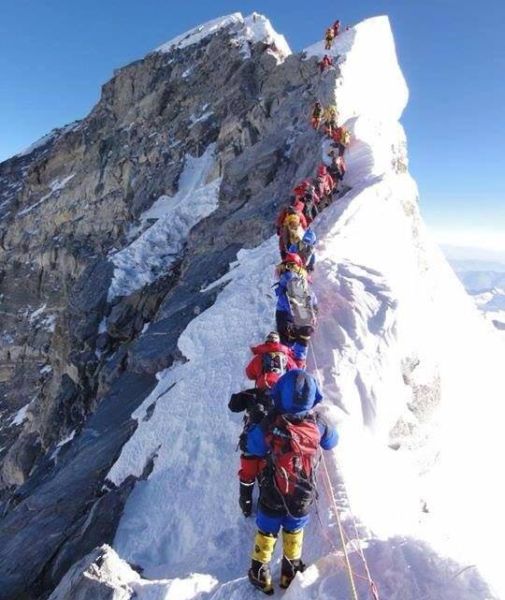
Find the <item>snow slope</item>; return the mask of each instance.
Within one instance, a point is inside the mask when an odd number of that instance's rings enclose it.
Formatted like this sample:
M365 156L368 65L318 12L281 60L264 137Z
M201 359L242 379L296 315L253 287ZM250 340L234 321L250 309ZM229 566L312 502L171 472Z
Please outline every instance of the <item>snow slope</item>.
M320 325L314 340L310 366L324 382L325 409L339 424L342 440L338 449L326 457L334 484L343 472L354 512L374 536L367 550L373 574L389 600L429 598L490 599L477 580L474 568L461 574L437 557L437 552L478 567L497 588L501 586L500 553L495 554L490 532L500 541L503 527L499 522L504 499L495 472L486 470L504 450L501 432L502 409L496 393L504 386L495 351L496 336L479 315L423 226L416 205L417 189L406 170L405 136L398 120L407 100L407 89L399 68L388 20L384 17L367 20L339 37L334 49L343 72L336 91L340 111L355 135L347 156L350 192L319 217L317 224L319 262L313 279L320 301ZM228 395L246 385L242 371L249 357L248 345L259 341L273 326L274 300L271 288L273 268L278 259L275 237L252 250L242 250L226 276L212 285L222 287L214 305L195 318L180 337L178 346L186 360L158 374L159 384L136 413L138 426L108 477L118 485L130 474L140 475L149 459L155 458L151 476L134 487L119 525L114 545L121 558L141 566L156 589L135 584L139 598L196 598L195 580L212 600L258 598L245 577L255 524L240 517L238 506L237 455L234 450L241 423L227 408ZM334 551L338 541L327 495L321 494L317 518L307 529L304 557L314 565L283 594L286 599L349 598L340 558ZM321 44L307 49L308 55L322 52Z
M117 296L127 295L154 281L160 276L168 273L170 268L182 249L186 238L190 231L198 222L212 213L218 206L221 177L208 182L207 180L213 170L215 163L215 143L208 147L203 155L198 158L187 155L184 168L179 181L179 190L173 197L161 196L140 218L142 225L155 221L147 229L128 246L111 257L115 269L108 295L109 302Z
M239 13L234 13L230 15L212 20L182 34L158 47L155 51L165 53L177 49L182 49L194 44L197 44L205 38L214 34L223 29L228 28L233 34L233 39L237 45L241 47L245 57L249 56L248 43L264 42L266 44L275 44L277 55L281 61L292 53L284 36L277 33L272 26L269 20L264 16L257 13L253 13L245 18Z

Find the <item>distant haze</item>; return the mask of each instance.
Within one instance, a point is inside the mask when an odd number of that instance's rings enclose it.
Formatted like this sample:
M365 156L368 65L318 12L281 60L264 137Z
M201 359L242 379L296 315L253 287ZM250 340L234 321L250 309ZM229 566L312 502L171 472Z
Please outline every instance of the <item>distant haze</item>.
M471 263L474 263L472 268L482 270L495 270L500 271L505 270L505 250L484 248L465 246L456 246L441 244L441 248L448 259L452 263L468 263L468 268L464 270L470 270Z

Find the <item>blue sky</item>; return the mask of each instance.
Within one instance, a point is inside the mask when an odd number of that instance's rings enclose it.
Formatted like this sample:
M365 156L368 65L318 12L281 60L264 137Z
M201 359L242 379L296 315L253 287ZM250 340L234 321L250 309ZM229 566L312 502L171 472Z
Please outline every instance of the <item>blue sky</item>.
M505 0L367 0L317 3L294 0L215 1L133 0L88 0L81 2L62 0L13 0L1 3L0 16L0 161L17 152L51 129L86 115L98 98L101 85L110 78L114 69L143 56L161 43L203 21L236 11L249 13L255 10L269 16L277 30L285 34L293 50L299 50L317 40L327 24L338 18L347 25L377 14L388 14L392 21L400 62L411 92L409 106L402 120L408 135L411 170L420 187L422 211L431 227L438 230L442 240L446 232L453 243L460 232L463 240L466 232L505 244L505 109Z

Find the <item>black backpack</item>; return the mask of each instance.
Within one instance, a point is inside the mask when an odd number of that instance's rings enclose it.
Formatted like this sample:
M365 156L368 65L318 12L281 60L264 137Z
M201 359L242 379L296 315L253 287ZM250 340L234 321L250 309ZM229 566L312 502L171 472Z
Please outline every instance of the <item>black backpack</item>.
M282 376L286 371L287 363L287 359L286 355L282 352L269 352L262 354L262 369L263 373L277 373Z

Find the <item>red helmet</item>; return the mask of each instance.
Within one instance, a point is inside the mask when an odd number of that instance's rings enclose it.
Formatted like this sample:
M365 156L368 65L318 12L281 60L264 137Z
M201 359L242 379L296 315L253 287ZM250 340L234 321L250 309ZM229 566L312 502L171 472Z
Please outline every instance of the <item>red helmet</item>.
M327 169L325 165L323 164L318 167L317 174L319 176L323 176L327 174Z
M286 264L294 264L299 267L303 267L304 266L303 262L301 258L298 254L290 252L288 252L285 257L283 261Z

